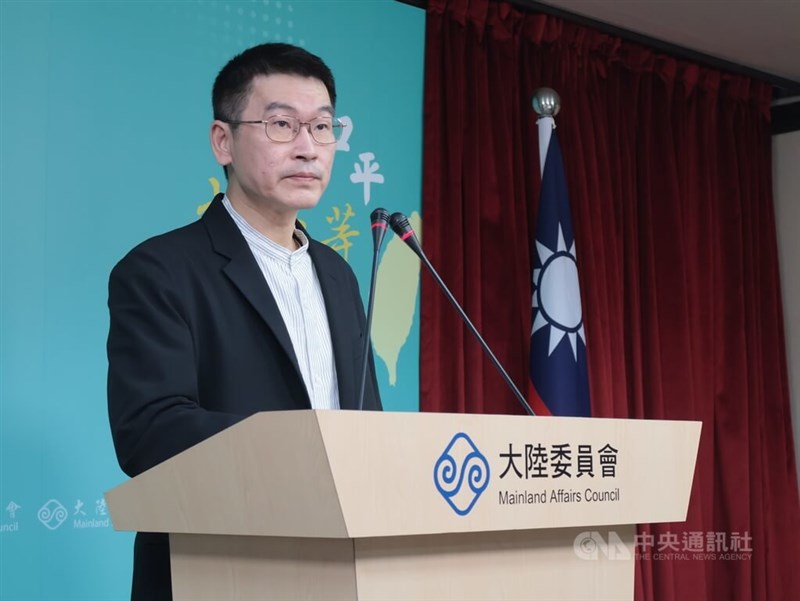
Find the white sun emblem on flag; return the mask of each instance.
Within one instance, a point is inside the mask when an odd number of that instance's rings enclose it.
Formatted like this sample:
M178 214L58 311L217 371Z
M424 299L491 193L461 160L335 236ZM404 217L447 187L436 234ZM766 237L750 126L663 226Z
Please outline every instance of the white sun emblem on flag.
M534 319L531 334L544 327L550 325L548 357L565 337L569 340L575 360L577 361L577 352L578 336L585 346L585 338L574 239L570 249L566 248L561 226L559 223L557 248L553 250L536 240L536 245L541 267L533 270L533 282L534 290L532 300L532 307L534 311Z

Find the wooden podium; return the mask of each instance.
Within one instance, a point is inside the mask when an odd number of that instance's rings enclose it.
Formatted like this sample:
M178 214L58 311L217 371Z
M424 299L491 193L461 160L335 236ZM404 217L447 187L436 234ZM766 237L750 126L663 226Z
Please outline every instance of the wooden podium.
M290 411L257 414L111 490L106 495L114 527L118 530L170 533L173 598L180 600L348 599L357 600L632 599L634 583L634 536L636 523L685 521L701 427L699 422L450 414L331 411Z

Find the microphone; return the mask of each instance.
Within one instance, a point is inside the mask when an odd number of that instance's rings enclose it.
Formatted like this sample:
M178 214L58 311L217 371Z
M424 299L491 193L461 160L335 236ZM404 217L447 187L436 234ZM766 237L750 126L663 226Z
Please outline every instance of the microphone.
M389 218L388 212L382 208L376 208L371 214L371 227L374 245L374 251L378 252L382 244L384 238L388 230Z
M390 224L392 229L420 259L437 283L492 362L526 412L532 416L536 415L525 398L518 389L487 344L443 281L426 256L419 241L410 225L406 216L399 212L391 215Z
M358 410L363 411L366 377L369 360L374 301L378 263L379 252L388 229L389 215L384 208L376 208L371 214L371 228L374 246L368 305L364 346L362 355L363 359L360 386L358 400Z

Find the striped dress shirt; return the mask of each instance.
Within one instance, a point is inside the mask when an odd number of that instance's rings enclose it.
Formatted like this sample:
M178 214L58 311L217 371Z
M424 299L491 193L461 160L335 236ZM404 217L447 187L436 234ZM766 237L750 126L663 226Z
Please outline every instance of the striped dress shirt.
M247 242L274 297L289 334L313 409L339 409L339 394L329 326L323 296L315 268L308 253L309 241L300 229L295 231L295 237L301 244L301 248L291 251L274 242L256 230L240 215L236 212L226 194L223 203Z

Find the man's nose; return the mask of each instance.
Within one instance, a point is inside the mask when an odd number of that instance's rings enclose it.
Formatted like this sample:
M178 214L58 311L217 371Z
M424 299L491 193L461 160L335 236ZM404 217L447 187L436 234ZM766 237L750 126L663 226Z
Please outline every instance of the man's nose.
M294 142L294 146L297 157L309 160L315 158L318 152L318 145L315 141L311 133L311 123L303 123L299 125L299 130Z

